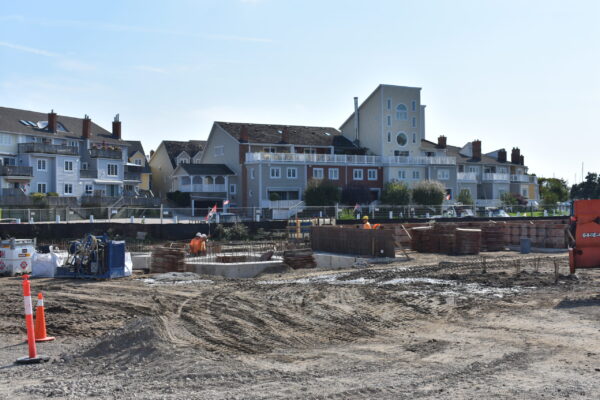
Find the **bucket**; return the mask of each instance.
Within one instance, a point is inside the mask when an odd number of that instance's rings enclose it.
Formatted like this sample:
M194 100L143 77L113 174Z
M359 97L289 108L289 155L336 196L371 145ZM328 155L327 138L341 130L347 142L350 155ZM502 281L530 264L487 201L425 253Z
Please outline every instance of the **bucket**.
M0 241L0 275L7 275L12 276L26 274L30 274L32 270L32 258L35 252L36 243L35 239L15 239L11 239Z
M531 251L531 239L529 238L520 238L520 253L523 254L529 254Z

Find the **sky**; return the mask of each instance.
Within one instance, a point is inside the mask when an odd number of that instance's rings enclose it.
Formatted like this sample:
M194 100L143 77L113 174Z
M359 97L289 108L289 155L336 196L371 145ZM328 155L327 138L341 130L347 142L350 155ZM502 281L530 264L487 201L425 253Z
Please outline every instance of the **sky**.
M109 131L114 114L120 113L124 139L142 140L147 153L163 140L207 139L213 121L325 126L338 128L353 110L353 96L363 101L380 83L422 87L422 103L426 105L426 139L434 140L443 133L451 144L460 146L479 138L484 152L519 147L531 172L540 176L565 178L570 183L581 180L582 162L585 171L600 172L598 116L600 103L600 1L440 0L389 1L235 0L196 1L186 0L22 1L0 0L0 106L82 117L86 114Z

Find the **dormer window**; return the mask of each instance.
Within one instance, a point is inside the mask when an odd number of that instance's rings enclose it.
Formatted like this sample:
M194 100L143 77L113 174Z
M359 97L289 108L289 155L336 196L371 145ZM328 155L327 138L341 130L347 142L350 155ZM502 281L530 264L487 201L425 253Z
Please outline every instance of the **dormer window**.
M142 166L142 160L140 159L135 159L134 162L136 165L141 166Z

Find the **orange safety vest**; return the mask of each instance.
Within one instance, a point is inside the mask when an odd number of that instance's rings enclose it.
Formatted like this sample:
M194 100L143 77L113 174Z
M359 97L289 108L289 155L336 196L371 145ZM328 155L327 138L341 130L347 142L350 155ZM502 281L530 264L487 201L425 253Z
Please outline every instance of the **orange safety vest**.
M192 254L196 254L200 252L203 240L201 238L197 237L196 237L192 239L190 243L190 251Z
M365 223L364 221L363 228L364 229L371 229L371 225L367 220Z

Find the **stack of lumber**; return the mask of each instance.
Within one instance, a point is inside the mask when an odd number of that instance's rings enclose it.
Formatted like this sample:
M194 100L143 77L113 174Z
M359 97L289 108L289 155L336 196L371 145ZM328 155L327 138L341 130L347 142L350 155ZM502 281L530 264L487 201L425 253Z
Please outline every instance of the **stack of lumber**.
M286 265L293 269L310 268L316 268L316 263L313 256L313 251L310 249L298 249L296 250L290 250L284 251L283 256L283 260Z
M481 230L477 229L457 228L455 235L455 253L459 255L479 254L480 250L481 236Z
M179 272L184 272L184 268L185 264L184 259L184 253L183 249L160 246L153 249L151 258L150 273Z
M494 223L481 224L482 238L482 248L487 251L502 251L506 249L506 243L504 226L502 224Z

